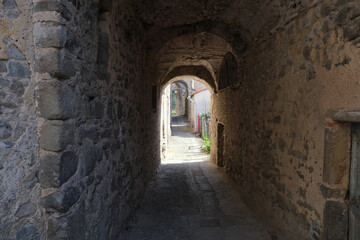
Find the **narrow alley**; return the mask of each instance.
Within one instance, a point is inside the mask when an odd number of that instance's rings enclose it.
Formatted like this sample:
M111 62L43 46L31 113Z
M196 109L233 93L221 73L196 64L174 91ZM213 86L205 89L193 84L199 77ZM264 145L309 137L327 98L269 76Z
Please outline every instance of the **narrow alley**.
M222 239L259 240L360 240L360 0L157 0L0 0L0 240L152 240L218 240ZM193 132L202 136L195 138Z
M128 235L123 238L129 240L178 240L182 239L207 240L254 240L271 239L271 229L259 221L255 216L245 205L242 201L236 186L218 167L210 163L209 156L201 150L202 146L201 138L197 138L189 131L188 126L181 116L173 117L172 134L166 156L161 165L154 180L145 196L144 201L130 226Z

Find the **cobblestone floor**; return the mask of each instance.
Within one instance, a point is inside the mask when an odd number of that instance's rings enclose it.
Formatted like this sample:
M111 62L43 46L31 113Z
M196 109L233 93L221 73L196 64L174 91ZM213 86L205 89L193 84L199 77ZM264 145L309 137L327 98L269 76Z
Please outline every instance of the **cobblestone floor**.
M270 236L271 229L259 221L243 202L233 182L216 166L209 162L209 155L201 151L202 141L189 132L185 123L180 121L173 121L172 135L166 156L159 169L157 175L146 194L144 201L130 226L129 231L123 239L130 240L227 240L251 240L278 239Z

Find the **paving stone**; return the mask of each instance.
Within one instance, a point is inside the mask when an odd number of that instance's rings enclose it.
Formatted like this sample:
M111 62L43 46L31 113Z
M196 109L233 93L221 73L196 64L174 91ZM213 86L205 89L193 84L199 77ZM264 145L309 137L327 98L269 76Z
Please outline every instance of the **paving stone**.
M202 142L200 138L195 138L188 130L186 124L178 124L180 127L173 127L168 149L168 155L164 158L159 170L145 197L143 204L135 216L136 221L131 227L130 232L125 234L124 238L128 240L149 239L164 239L169 236L171 240L176 238L185 240L213 239L220 240L249 239L260 240L271 239L267 231L268 227L258 220L242 201L238 190L233 189L231 182L223 173L219 173L216 167L209 162L209 155L200 151L195 154L187 155L188 151L197 148L201 148ZM190 162L194 159L203 159L203 162ZM165 228L160 227L164 222Z

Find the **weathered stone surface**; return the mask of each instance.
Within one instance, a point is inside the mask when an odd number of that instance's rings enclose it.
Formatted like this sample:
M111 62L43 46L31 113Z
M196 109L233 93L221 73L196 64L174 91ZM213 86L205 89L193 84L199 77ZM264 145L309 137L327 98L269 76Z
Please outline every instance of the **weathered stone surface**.
M95 102L94 106L92 111L93 113L94 118L99 119L101 119L104 115L104 105L100 102Z
M9 58L10 59L21 60L25 60L25 58L24 54L20 52L18 48L14 45L10 45L6 51L6 53Z
M26 203L28 204L24 204L19 207L15 215L18 218L22 218L30 216L34 214L36 214L35 213L37 209L35 205L31 203Z
M15 1L16 0L3 0L2 4L5 11L5 15L9 18L11 19L15 19L19 17L21 12L19 10Z
M66 230L68 226L68 222L66 218L65 217L59 218L50 217L48 223L48 228L47 235L48 239L65 239L68 237L67 232Z
M45 1L35 2L34 5L34 12L38 12L55 11L59 11L63 10L63 6L60 3L60 2L52 0L47 0L49 1Z
M93 146L85 145L81 147L80 153L81 169L81 173L83 176L87 176L88 175L92 172L95 167L97 161L100 161L103 155L103 150L95 146Z
M8 128L0 128L0 139L4 139L8 138L11 134L11 133Z
M348 185L348 171L350 164L350 157L349 153L350 145L350 125L345 123L343 124L330 123L329 125L332 126L325 129L324 167L323 180L327 183L331 185L339 184ZM338 125L338 127L331 127L334 125Z
M13 81L12 82L10 86L10 89L14 92L15 92L17 96L21 97L24 93L24 85L19 81L15 81L17 80Z
M2 60L0 60L0 73L6 73L7 71L7 62Z
M9 154L10 154L12 145L9 142L5 141L0 141L0 170L4 169L2 164L6 161Z
M10 81L8 79L0 78L0 86L3 87L8 87L10 85Z
M59 187L59 171L60 153L57 153L45 151L41 151L40 156L40 157L39 180L42 187L46 188L53 187Z
M59 167L60 173L59 179L60 185L61 185L69 180L71 176L73 176L77 170L78 164L78 156L73 152L64 152L61 157L60 162L60 169Z
M0 117L0 140L3 139L8 138L11 134L10 130L11 130L9 125Z
M60 185L59 175L60 153L56 153L44 151L43 150L40 154L40 161L39 176L39 180L42 187L46 188L55 187L59 187Z
M76 70L73 64L69 59L65 57L63 52L57 49L54 49L48 48L43 50L39 50L39 52L35 57L36 64L35 67L35 71L41 73L48 73L52 76L62 78L68 78L75 75L76 71Z
M38 22L40 23L35 23L34 28L34 35L35 45L43 48L52 47L59 48L64 47L66 39L66 28L63 26L56 23L50 22Z
M63 213L69 211L70 207L74 205L80 197L80 192L78 188L74 187L67 187L62 191L52 194L43 199L42 204L43 207L49 212L59 212Z
M19 230L16 235L16 240L40 240L40 236L37 229L33 224L27 223L22 227L23 228Z
M81 43L75 34L71 32L68 32L67 35L67 37L65 45L65 49L69 51L69 52L73 54L80 55L81 51L82 51L82 47Z
M56 80L49 81L44 81L39 84L39 97L38 104L41 117L46 118L52 120L65 120L70 118L74 118L78 112L78 98L73 89L61 82Z
M360 23L360 18L358 18L347 24L344 28L344 38L348 41L354 40L356 38L360 36L360 27L359 29Z
M9 76L11 77L26 78L30 77L30 71L29 66L27 62L10 61L8 65L9 67Z
M65 148L67 144L71 144L73 141L74 136L73 129L73 123L70 121L51 120L46 122L40 131L40 136L39 140L40 148L50 151L58 152L64 149Z
M347 236L348 226L348 209L347 205L343 202L337 201L326 201L324 211L324 228L323 239L340 240L347 239L348 235Z
M322 184L320 186L320 190L324 198L328 199L329 198L345 199L346 192L343 187L343 189L335 188L331 188L326 186Z
M70 237L74 239L81 238L86 234L87 229L86 229L88 225L87 226L87 221L85 207L84 203L83 202L77 210L76 208L76 212L69 218L69 224L68 233Z

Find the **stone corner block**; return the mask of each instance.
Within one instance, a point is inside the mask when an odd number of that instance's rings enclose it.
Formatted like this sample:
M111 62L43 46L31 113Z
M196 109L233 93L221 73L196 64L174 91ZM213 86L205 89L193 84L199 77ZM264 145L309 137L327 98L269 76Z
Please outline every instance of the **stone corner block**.
M41 149L54 152L59 152L65 149L66 146L73 143L74 135L73 131L74 127L74 123L71 121L52 120L46 122L42 127L40 131L39 142Z
M51 47L60 48L64 47L66 39L67 32L66 27L57 23L51 22L38 22L34 24L34 38L35 44L36 46L46 48Z
M37 49L35 57L35 72L40 73L47 73L54 77L62 79L71 78L69 77L75 76L76 72L74 65L71 60L65 57L64 51L59 50L54 48L46 48L42 49Z
M59 153L50 152L42 150L40 154L40 163L39 176L40 182L42 187L47 188L55 187L56 188L67 182L72 176L76 173L78 165L78 159L75 153L70 151Z
M75 117L78 111L79 106L77 97L73 89L60 81L56 80L49 81L43 81L39 83L39 93L38 104L40 115L41 117L52 120L63 120Z

